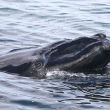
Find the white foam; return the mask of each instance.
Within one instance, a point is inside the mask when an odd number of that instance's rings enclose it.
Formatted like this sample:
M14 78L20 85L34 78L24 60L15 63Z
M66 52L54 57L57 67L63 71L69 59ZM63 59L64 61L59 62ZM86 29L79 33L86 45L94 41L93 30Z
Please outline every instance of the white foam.
M63 71L50 71L52 72L47 72L46 77L49 78L56 78L60 79L65 78L78 77L88 77L83 73L75 73Z

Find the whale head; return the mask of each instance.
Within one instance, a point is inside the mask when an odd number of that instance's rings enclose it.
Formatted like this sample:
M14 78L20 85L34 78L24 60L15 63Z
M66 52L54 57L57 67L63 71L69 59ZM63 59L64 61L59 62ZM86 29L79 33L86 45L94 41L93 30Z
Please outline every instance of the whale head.
M106 40L106 35L104 34L98 33L100 34L96 34L90 37L81 37L74 40L66 40L62 42L57 44L58 45L54 45L46 52L45 56L47 59L46 68L50 70L60 70L73 71L90 70L96 69L103 68L109 63L110 59L110 42L107 38Z

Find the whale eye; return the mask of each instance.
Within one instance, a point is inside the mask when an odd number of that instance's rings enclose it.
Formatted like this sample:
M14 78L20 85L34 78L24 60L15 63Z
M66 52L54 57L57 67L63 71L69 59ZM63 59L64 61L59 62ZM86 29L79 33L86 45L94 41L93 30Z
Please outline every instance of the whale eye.
M41 70L44 64L41 60L37 60L39 61L35 61L34 66L35 64L36 69L40 70L40 68Z

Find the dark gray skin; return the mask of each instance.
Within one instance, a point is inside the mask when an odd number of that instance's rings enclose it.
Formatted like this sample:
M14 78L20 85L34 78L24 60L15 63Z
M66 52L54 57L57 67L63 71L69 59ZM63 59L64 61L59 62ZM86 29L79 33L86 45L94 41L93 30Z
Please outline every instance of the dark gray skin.
M102 34L96 34L96 35L89 37L81 37L74 40L65 40L54 43L44 48L30 50L28 51L23 51L13 52L6 55L0 57L0 71L5 71L9 73L17 73L24 76L41 78L45 77L46 73L46 72L51 71L57 70L70 71L77 71L90 70L94 70L98 69L103 68L110 62L110 41L106 39L106 35Z

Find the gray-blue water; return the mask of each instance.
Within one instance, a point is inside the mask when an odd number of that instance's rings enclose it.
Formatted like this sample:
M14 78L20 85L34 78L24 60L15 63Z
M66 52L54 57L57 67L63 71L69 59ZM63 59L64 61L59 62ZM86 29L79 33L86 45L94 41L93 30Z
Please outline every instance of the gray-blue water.
M97 33L105 33L110 41L110 1L108 0L49 0L1 0L0 3L0 55L5 54L15 49L21 49L36 48L47 45L54 42L67 38L73 39L82 36L90 36ZM102 75L96 74L86 75L82 73L70 73L63 71L56 71L47 73L47 78L43 79L38 79L27 77L19 76L15 74L8 74L0 71L0 110L87 110L110 110L110 72L108 66L108 72Z

